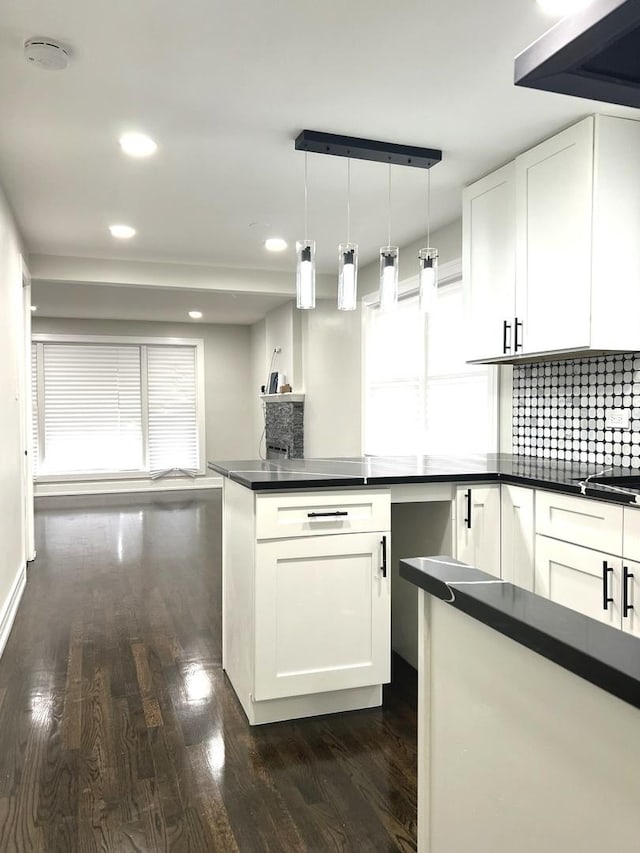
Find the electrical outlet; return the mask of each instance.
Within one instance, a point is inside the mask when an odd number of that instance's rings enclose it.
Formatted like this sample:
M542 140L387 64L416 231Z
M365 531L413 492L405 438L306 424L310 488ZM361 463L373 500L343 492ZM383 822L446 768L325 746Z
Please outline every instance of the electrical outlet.
M609 428L626 430L630 430L630 414L628 410L620 409L611 409L605 411L605 428Z

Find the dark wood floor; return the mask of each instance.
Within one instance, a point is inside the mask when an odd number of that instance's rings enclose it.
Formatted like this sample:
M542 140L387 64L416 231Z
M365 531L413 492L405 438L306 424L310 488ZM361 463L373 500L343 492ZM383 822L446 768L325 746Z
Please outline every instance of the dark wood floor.
M52 499L36 513L38 558L29 566L26 592L0 666L0 851L257 851L415 851L416 805L416 691L413 671L397 662L394 685L387 689L383 708L250 729L221 668L220 494L215 492L158 499Z

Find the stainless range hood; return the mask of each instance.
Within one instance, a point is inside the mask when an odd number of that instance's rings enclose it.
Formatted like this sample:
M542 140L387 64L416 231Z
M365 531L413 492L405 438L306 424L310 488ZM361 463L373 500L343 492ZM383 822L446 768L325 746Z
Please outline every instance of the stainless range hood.
M633 107L640 107L640 0L597 0L581 12L562 20L518 56L515 61L515 81L516 85Z

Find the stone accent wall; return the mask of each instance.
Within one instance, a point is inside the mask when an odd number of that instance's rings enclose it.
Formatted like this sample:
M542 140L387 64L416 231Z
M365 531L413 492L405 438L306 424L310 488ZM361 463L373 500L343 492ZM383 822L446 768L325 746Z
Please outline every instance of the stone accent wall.
M304 458L304 402L270 401L265 401L265 411L267 458L269 458L268 447L272 445L281 448L287 448L289 458Z

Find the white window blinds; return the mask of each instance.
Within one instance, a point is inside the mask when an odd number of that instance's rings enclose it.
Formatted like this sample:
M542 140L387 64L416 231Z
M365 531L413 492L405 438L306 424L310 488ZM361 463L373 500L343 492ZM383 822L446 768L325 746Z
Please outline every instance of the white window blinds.
M418 310L417 295L400 299L395 311L386 312L375 306L368 308L365 356L365 409L366 413L365 452L376 455L403 453L412 454L420 452L425 368L425 347L424 318Z
M497 442L495 419L497 399L489 368L465 364L461 336L463 322L461 282L457 281L440 287L436 311L426 319L419 312L417 295L412 294L401 299L395 311L383 312L376 304L365 306L364 391L364 453L375 455L484 453L495 449Z
M203 411L203 383L201 379L203 347L202 341L162 343L162 339L143 339L129 343L102 337L94 343L89 339L74 341L35 336L32 352L34 468L40 478L52 477L123 476L180 469L196 473L203 469L202 455L204 422L198 415Z
M495 449L496 441L494 417L497 401L491 381L490 369L486 366L466 364L460 331L463 327L463 298L461 281L440 287L436 312L427 319L427 374L425 400L425 432L424 445L430 452L443 454L484 453Z
M34 477L37 474L39 465L38 416L39 418L38 401L38 372L37 349L36 345L32 343L31 348L31 385L32 407L32 469Z
M149 467L152 472L176 468L196 471L199 467L197 412L196 352L194 348L161 346L147 346L148 403L148 425Z
M139 347L122 345L49 344L43 349L44 397L44 442L45 454L41 468L42 472L121 471L143 469L142 415Z

